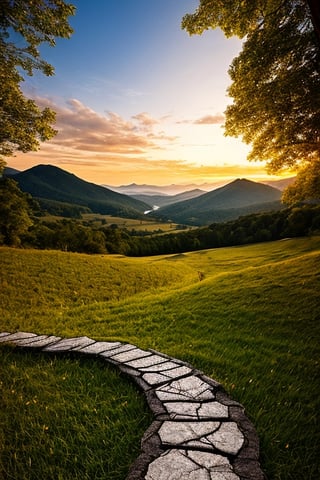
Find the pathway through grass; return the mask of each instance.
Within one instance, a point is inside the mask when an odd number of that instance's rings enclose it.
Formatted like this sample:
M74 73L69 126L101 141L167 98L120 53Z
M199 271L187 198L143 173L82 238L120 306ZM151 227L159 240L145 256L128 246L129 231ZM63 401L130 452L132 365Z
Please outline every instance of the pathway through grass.
M131 343L145 349L152 348L189 362L223 384L233 397L245 405L247 413L257 428L261 440L262 466L271 480L319 479L320 466L318 452L320 437L318 426L320 403L319 341L320 283L320 237L298 239L240 247L218 249L171 256L134 259L109 256L88 256L55 252L29 252L0 249L4 287L0 293L3 308L0 312L0 326L2 331L21 330L65 336L86 335L97 340L118 340ZM19 284L21 271L28 280L26 287ZM119 293L108 298L106 292L114 289ZM198 271L204 272L204 281L198 282ZM46 275L38 276L39 268L45 269ZM75 301L72 296L73 290L79 292ZM112 267L116 268L117 274L111 275Z

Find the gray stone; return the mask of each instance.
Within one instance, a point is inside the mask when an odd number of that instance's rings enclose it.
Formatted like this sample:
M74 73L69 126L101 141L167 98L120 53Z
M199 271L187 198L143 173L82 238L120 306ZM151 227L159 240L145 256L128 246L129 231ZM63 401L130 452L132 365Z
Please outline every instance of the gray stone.
M217 449L224 453L229 454L236 455L242 447L244 441L244 437L234 422L227 422L225 423L209 421L197 422L182 422L164 421L159 430L159 436L164 446L181 447L185 447L200 449L206 449L214 451Z
M60 352L73 350L75 348L82 346L86 346L94 342L93 340L89 338L84 336L85 337L80 337L63 339L56 343L51 345L46 346L43 350L45 351L52 352Z
M149 464L149 467L144 480L239 480L239 477L233 471L228 459L224 457L206 452L193 451L195 452L171 449L165 452L159 457Z
M158 364L163 364L168 362L167 360L160 356L151 354L150 356L140 359L127 362L127 365L137 369L144 368L151 366L154 366Z
M166 382L169 380L181 377L187 375L188 375L193 371L189 368L184 366L179 366L179 367L165 371L161 373L145 373L142 378L148 383L151 385L154 385Z
M225 453L233 455L237 455L242 447L244 443L244 437L242 433L235 422L223 422L220 427L219 430L209 437L209 441L213 441L212 442L216 448Z
M15 341L15 344L22 347L35 348L40 348L40 349L49 345L56 343L61 340L61 337L52 336L48 336L44 335L46 336L39 336Z
M107 362L117 364L119 369L131 376L143 390L150 408L156 418L145 433L141 441L141 453L130 469L128 480L266 480L259 463L259 440L253 425L246 416L242 406L228 397L221 385L186 363L152 350L145 351L133 345L116 342L97 342L87 337L64 339L54 336L41 335L25 332L9 333L3 331L0 335L0 342L7 342L26 348L40 348L49 352L74 352L98 355L105 358Z
M212 449L213 445L205 438L217 430L218 430L221 424L218 422L209 421L205 422L184 422L164 421L158 432L163 445L165 446L180 447L184 447L191 446L199 448L208 447Z
M113 349L117 348L122 344L119 342L96 342L84 347L80 347L75 349L80 351L80 353L93 354L99 354L103 352L112 350Z
M112 356L112 360L114 360L121 363L126 363L132 360L134 360L150 356L152 355L150 352L142 350L138 348L125 352L116 354Z
M166 360L165 359L164 363L160 363L156 365L153 365L145 367L144 367L138 369L142 372L152 372L152 373L165 371L167 370L171 370L175 368L179 367L182 365Z
M6 336L7 336L11 334L8 332L3 332L1 333L0 334L0 338Z
M111 349L107 351L105 351L99 354L103 357L108 358L109 358L119 353L120 353L132 350L137 348L136 346L129 344L121 344L120 346L115 349Z
M173 402L163 403L171 419L178 420L196 420L213 419L217 419L228 418L229 413L227 407L215 401L200 403L202 402Z
M208 384L204 382L196 376L190 376L188 377L173 381L166 385L162 386L157 389L156 393L159 399L163 401L178 400L176 401L185 400L213 400L215 397L211 389Z
M33 333L25 332L19 332L15 333L3 336L0 337L0 342L10 342L15 343L16 340L24 339L33 337L37 337L37 335Z

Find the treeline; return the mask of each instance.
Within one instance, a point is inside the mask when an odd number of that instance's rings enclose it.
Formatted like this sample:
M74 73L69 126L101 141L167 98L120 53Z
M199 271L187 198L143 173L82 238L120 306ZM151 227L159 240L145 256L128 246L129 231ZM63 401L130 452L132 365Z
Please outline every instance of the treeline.
M80 219L64 218L60 220L56 217L51 221L46 221L40 216L44 213L40 205L29 195L22 192L14 180L6 178L0 178L0 245L19 246L26 248L53 249L86 253L117 253L129 256L144 256L177 253L212 248L247 244L320 233L320 204L315 205L307 204L267 213L255 213L222 223L214 223L209 226L164 234L159 232L137 231L119 227L115 224L111 225L102 223L98 225L86 223Z
M140 233L113 225L104 225L97 227L88 226L74 220L64 219L50 222L36 221L21 238L21 246L43 249L57 249L69 251L88 253L117 253L129 256L143 256L178 253L189 251L270 241L284 238L320 234L320 205L304 205L274 212L248 215L233 221L222 223L215 223L209 226L177 233L159 234Z

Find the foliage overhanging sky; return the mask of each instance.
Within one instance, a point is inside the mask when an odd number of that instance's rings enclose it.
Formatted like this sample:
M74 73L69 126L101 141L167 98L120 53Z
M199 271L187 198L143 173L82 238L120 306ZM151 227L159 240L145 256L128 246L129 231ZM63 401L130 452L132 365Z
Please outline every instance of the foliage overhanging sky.
M41 55L55 67L55 77L45 77L39 73L27 78L23 85L23 91L41 106L49 106L57 112L58 135L52 140L43 144L38 152L17 155L8 161L9 166L22 170L38 164L54 164L87 180L112 185L134 183L151 183L155 184L215 182L238 177L257 179L266 177L263 163L250 163L245 159L249 148L237 139L223 136L224 110L231 99L226 96L226 89L230 82L227 72L231 61L241 49L241 42L235 38L226 40L220 30L206 32L201 36L190 37L180 26L183 15L194 11L198 4L198 0L110 0L106 2L79 0L70 0L77 8L76 16L69 20L75 31L70 40L58 40L55 48L41 47Z

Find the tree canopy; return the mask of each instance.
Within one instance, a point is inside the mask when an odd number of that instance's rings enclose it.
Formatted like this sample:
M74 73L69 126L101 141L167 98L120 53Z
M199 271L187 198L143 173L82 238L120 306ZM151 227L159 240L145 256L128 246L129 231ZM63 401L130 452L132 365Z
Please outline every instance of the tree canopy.
M21 191L14 180L7 178L0 178L0 245L4 244L12 246L19 246L21 242L21 236L27 232L29 228L33 223L30 217L31 215L31 200L29 195Z
M73 31L68 22L68 17L75 13L75 7L60 0L2 0L0 6L0 146L0 154L3 166L3 157L10 156L17 150L24 152L38 149L40 141L49 140L56 132L52 126L55 120L55 115L53 111L47 108L41 110L34 101L25 97L20 86L26 75L32 75L36 69L48 76L55 74L53 66L41 58L38 47L44 42L54 47L56 37L69 38Z
M229 72L232 82L227 92L234 101L226 108L225 135L240 137L252 147L247 159L266 161L269 172L276 173L285 168L303 169L320 160L320 9L318 1L310 0L242 0L220 1L200 0L200 5L194 13L185 15L181 26L191 34L200 34L207 29L220 27L227 37L235 35L243 39L242 51L232 62ZM301 175L296 185L306 177ZM320 198L320 190L316 194ZM305 191L306 198L310 195Z

